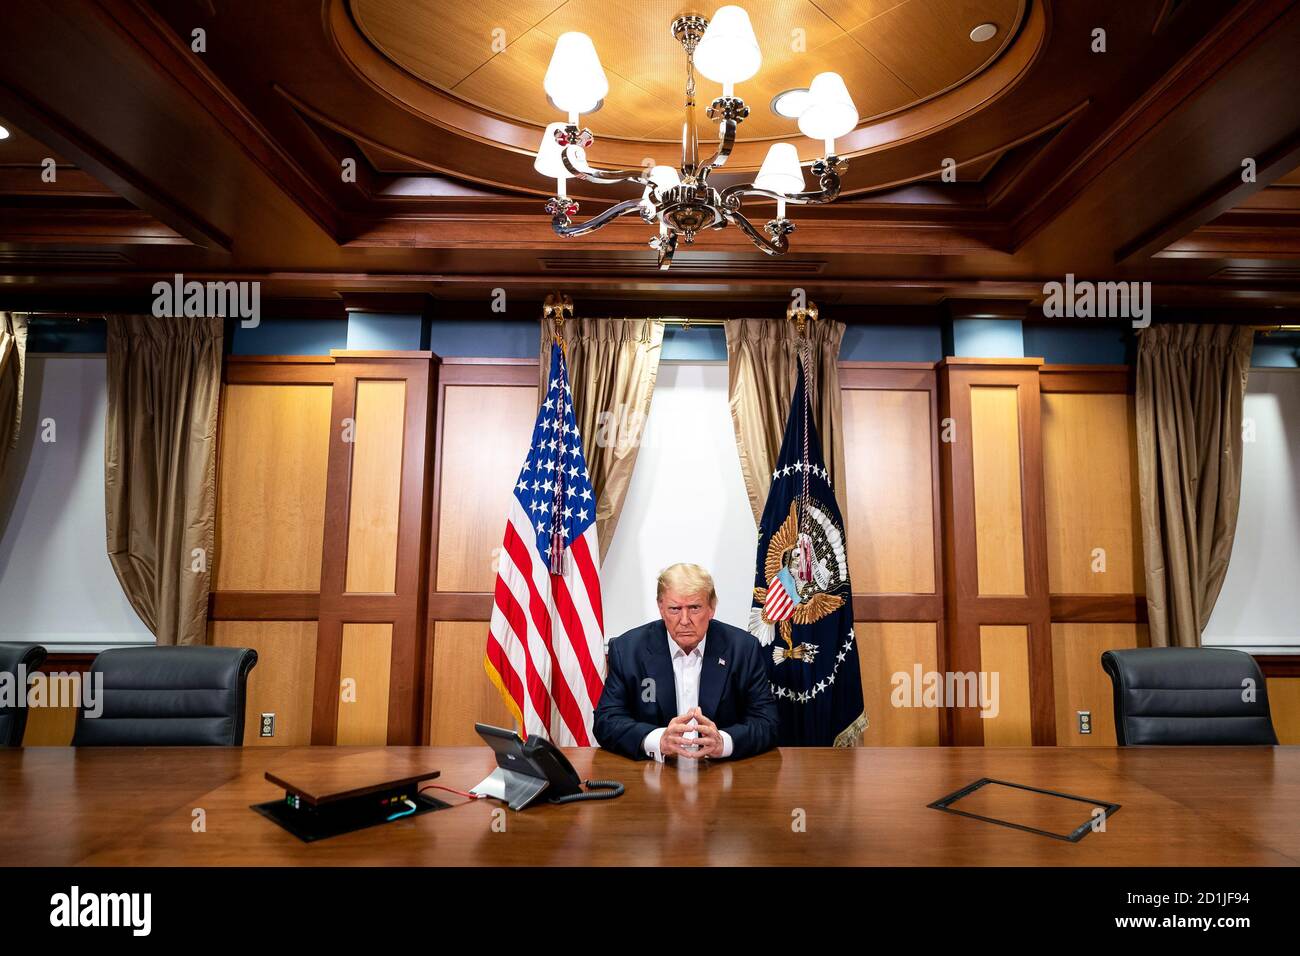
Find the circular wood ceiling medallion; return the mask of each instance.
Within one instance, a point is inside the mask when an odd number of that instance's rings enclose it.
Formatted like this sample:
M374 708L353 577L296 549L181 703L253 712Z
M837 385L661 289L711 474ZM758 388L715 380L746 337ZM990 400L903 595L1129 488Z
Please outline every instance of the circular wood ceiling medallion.
M604 107L586 122L600 138L671 143L679 140L685 71L683 54L668 25L691 4L686 0L478 0L454 4L412 0L349 0L352 19L365 38L388 60L429 86L501 120L539 127L562 117L548 102L541 85L557 36L573 29L591 35L611 85ZM1027 0L755 0L747 5L764 58L758 75L736 88L752 109L739 131L741 142L798 136L795 120L774 115L768 104L782 91L807 85L815 73L830 69L843 75L865 124L932 99L971 80L998 59L1019 32ZM698 101L706 104L722 92L719 84L700 78ZM984 43L971 41L972 29L990 23L997 29ZM711 0L696 8L717 7L724 0Z

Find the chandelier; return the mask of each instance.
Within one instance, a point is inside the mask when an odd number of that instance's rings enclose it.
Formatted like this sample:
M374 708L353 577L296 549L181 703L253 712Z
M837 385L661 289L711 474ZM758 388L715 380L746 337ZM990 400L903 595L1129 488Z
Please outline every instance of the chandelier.
M679 239L690 245L701 231L735 225L765 254L784 255L794 223L786 217L786 204L824 204L836 200L847 163L835 154L834 141L856 127L859 115L842 78L834 72L819 73L801 94L797 115L800 132L825 144L824 155L810 166L821 188L807 192L796 148L790 143L772 144L754 181L718 189L709 183L710 172L726 164L735 142L737 128L751 112L734 87L757 74L762 58L748 14L739 6L723 6L711 20L691 13L674 19L671 31L686 53L685 107L680 167L656 165L649 169L604 170L588 166L585 152L595 139L590 131L579 127L579 116L601 107L610 88L591 38L573 31L559 36L543 84L550 101L569 118L546 126L533 168L557 182L556 194L546 205L555 233L566 238L587 234L624 215L636 214L659 232L648 244L657 251L659 269L669 268ZM581 223L572 220L580 205L566 194L570 177L599 184L634 183L644 187L641 198L622 201ZM696 112L696 69L706 78L722 84L723 92L707 107L706 116L718 124L717 149L701 162ZM740 210L749 196L776 200L776 216L760 230Z

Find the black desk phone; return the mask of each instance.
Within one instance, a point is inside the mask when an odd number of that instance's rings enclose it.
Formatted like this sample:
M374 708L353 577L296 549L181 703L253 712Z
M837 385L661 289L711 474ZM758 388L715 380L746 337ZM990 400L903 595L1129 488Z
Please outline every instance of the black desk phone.
M488 780L498 779L504 783L504 798L512 809L521 810L541 797L549 803L568 803L583 800L602 800L616 798L624 793L623 785L615 781L585 780L588 790L584 790L582 781L563 752L550 741L534 734L525 742L513 731L476 722L475 729L496 754L498 769Z

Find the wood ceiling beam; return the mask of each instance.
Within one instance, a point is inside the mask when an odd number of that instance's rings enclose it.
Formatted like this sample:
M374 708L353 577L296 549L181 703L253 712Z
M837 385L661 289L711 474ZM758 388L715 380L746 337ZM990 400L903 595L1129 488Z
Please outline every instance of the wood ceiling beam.
M1070 162L1059 168L1013 222L1012 249L1062 271L1108 273L1115 265L1140 263L1165 246L1267 184L1266 178L1252 184L1241 183L1242 160L1251 156L1260 161L1260 177L1280 175L1294 166L1295 137L1300 133L1300 99L1294 95L1294 53L1300 46L1300 7L1287 0L1244 0L1195 43L1170 71L1131 104L1101 135L1079 145ZM1176 18L1165 30L1177 29Z
M146 212L135 209L58 209L33 207L6 209L0 219L0 243L65 244L88 245L190 245L191 241Z
M1146 232L1120 247L1115 254L1116 261L1120 263L1148 258L1159 254L1179 240L1237 206L1273 181L1295 169L1300 162L1300 131L1295 137L1261 157L1251 157L1257 164L1255 178L1249 182L1243 181L1241 165L1235 169L1195 200ZM1284 252L1295 243L1283 233L1266 234L1254 230L1248 242L1257 250L1267 245L1267 238L1284 239L1278 250Z
M353 293L426 294L441 298L490 300L493 289L503 288L513 295L542 295L558 288L571 293L598 293L607 298L655 300L676 294L702 300L788 298L793 279L789 276L748 275L743 278L657 271L649 269L601 275L579 272L466 274L385 274L318 272L186 272L186 279L260 281L265 297L350 298ZM1044 293L1041 280L897 277L893 278L854 278L799 276L794 283L818 300L900 305L937 303L945 299L983 299L1040 302ZM1163 309L1218 305L1246 312L1281 307L1300 308L1300 288L1294 284L1250 282L1230 284L1154 282L1154 294ZM7 287L0 287L0 308L11 308L13 295L30 296L43 290L66 297L75 289L89 293L107 281L119 287L147 289L153 282L172 278L164 270L116 269L112 272L59 270L57 288L47 274L11 269L6 272Z
M949 256L1003 252L1006 232L996 224L973 223L959 224L892 222L799 221L795 212L796 228L791 251L801 255L835 254L849 248L858 253ZM534 215L498 215L491 218L426 216L392 217L362 223L344 248L462 248L478 246L495 249L530 249L553 254L560 251L548 217ZM597 232L562 246L564 251L644 250L653 233L642 220L630 218L613 222ZM757 253L750 241L735 228L707 232L698 245L710 251Z
M33 0L0 31L0 110L33 136L58 151L114 191L197 245L230 253L241 230L256 234L249 219L273 219L286 234L314 232L304 243L324 248L334 228L334 212L328 201L202 63L149 7L137 0L98 0L82 3Z

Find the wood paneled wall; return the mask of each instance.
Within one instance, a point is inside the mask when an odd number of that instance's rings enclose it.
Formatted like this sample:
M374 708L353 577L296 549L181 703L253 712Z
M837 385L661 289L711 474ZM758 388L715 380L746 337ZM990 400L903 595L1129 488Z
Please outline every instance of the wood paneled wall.
M440 359L428 353L336 352L327 357L228 357L223 388L218 458L217 533L209 632L214 645L254 647L260 656L249 682L245 745L422 743L472 746L476 720L508 727L513 720L484 674L483 659L502 524L537 411L536 360ZM940 363L841 363L846 460L845 517L869 745L1114 745L1112 685L1099 664L1104 650L1147 645L1131 373L1126 367L1042 365L1038 359L948 359ZM1277 733L1284 743L1300 743L1300 671L1289 661L1263 661ZM48 710L31 716L26 744L68 743L76 712ZM260 713L276 714L275 736L259 737ZM1090 713L1091 734L1079 733L1079 711ZM933 699L935 680L957 699Z
M260 659L250 679L246 743L252 745L416 743L474 744L474 721L510 726L510 716L487 680L482 665L502 523L515 473L529 441L537 402L537 361L438 359L429 353L336 352L327 357L230 357L226 366L219 459L218 549L210 629L212 643L256 648ZM276 713L275 737L258 737L260 713Z
M325 533L312 743L417 743L420 731L420 683L424 653L423 580L427 534L426 497L432 358L429 352L337 352ZM387 681L375 671L386 663ZM334 688L328 695L318 688Z
M856 621L855 625L865 707L870 724L864 735L864 744L871 746L932 746L941 743L941 710L925 698L928 678L940 673L939 662L938 625L928 622L876 622Z
M1114 745L1111 685L1099 663L1103 650L1146 645L1131 378L1127 369L1104 366L1044 366L1039 359L988 360L953 358L936 365L842 363L841 377L846 455L846 516L864 692L870 721L867 744ZM951 695L923 703L927 675L934 675ZM1079 734L1078 711L1090 711L1092 734Z
M226 382L221 404L220 479L218 483L217 554L213 588L218 591L315 591L319 587L323 539L332 388L331 384L250 382L243 384Z
M1065 746L1115 746L1112 684L1099 664L1103 651L1148 645L1137 474L1133 381L1127 367L1042 366L1039 377L1042 408L1043 467L1050 601L1052 665L1055 682L1055 743ZM1080 711L1090 714L1091 734L1080 733Z
M999 697L996 717L971 707L950 707L953 744L1115 745L1111 686L1099 663L1102 651L1146 644L1131 382L1127 369L1105 366L1045 366L1037 359L990 360L950 358L939 365L941 408L952 440L941 444L945 557L948 572L946 650L954 672L978 672L986 682L996 673ZM1092 733L1079 734L1078 711L1090 712Z
M1300 745L1300 676L1267 677L1267 686L1271 711L1274 725L1280 743L1284 745ZM1288 661L1292 665L1286 669L1288 673L1292 672L1295 663ZM1265 672L1269 671L1266 665Z
M334 351L329 357L229 357L226 364L219 445L217 538L209 640L218 645L254 647L260 662L251 674L245 743L287 746L306 743L416 743L420 740L424 641L424 587L430 383L435 361L431 353ZM259 737L260 713L276 713L275 737Z
M990 707L949 706L952 744L1052 744L1055 739L1055 712L1042 473L1039 379L1041 360L948 358L939 365L940 411L950 438L940 444L947 590L945 644L950 670L989 681L996 672L1000 697L995 718Z
M1023 462L1021 448L1018 385L974 385L969 388L970 440L975 539L977 593L982 596L1024 596L1026 592L1025 546L1021 481Z
M1056 721L1058 746L1116 746L1116 738L1113 705L1113 685L1100 664L1101 655L1107 650L1149 645L1145 624L1125 623L1054 623L1052 627L1053 658L1057 708ZM1091 734L1080 734L1079 729L1079 711L1090 713Z
M932 364L881 364L845 362L840 371L845 441L845 515L851 583L854 589L855 628L869 726L863 737L867 745L935 745L947 735L941 711L922 703L917 684L945 668L937 637L943 629L938 453L937 379Z
M979 625L979 651L981 664L978 703L985 744L997 746L1028 746L1033 743L1032 704L1029 633L1027 625Z
M1136 474L1136 444L1133 396L1125 392L1042 392L1043 461L1047 516L1049 583L1053 594L1144 594L1144 580ZM1058 385L1049 368L1039 379L1048 388ZM1093 383L1104 388L1108 378L1104 375ZM1087 380L1076 376L1076 388Z
M503 516L536 416L535 360L437 359L426 353L336 353L325 359L231 358L227 367L220 448L217 552L211 633L213 643L255 647L262 658L251 678L247 744L423 742L448 745L475 744L474 721L510 726L511 718L482 670ZM1147 644L1130 375L1123 367L1043 366L1038 359L982 360L952 358L940 363L842 363L841 378L846 455L845 520L870 745L1113 745L1111 684L1099 665L1103 650ZM1278 734L1300 740L1300 679L1290 674L1269 678ZM925 681L951 672L976 675L970 700L923 702ZM257 714L277 713L276 737L259 738ZM1092 734L1078 733L1078 711L1090 711Z
M480 742L472 727L476 721L511 728L515 723L483 670L488 625L492 612L496 567L514 482L530 443L537 412L538 373L536 360L504 360L446 359L438 374L435 455L432 478L432 519L423 706L423 737L430 745L464 745Z
M246 703L244 746L303 746L311 743L313 700L315 681L317 626L316 621L254 621L222 620L209 623L210 642L216 646L251 647L258 655L258 663L250 673ZM260 715L264 713L275 713L274 737L260 737Z
M514 721L496 689L486 677L483 664L488 628L488 622L464 622L442 621L433 626L430 677L429 739L431 744L448 746L477 745L482 743L474 729L474 723L481 722L500 727L514 727Z

